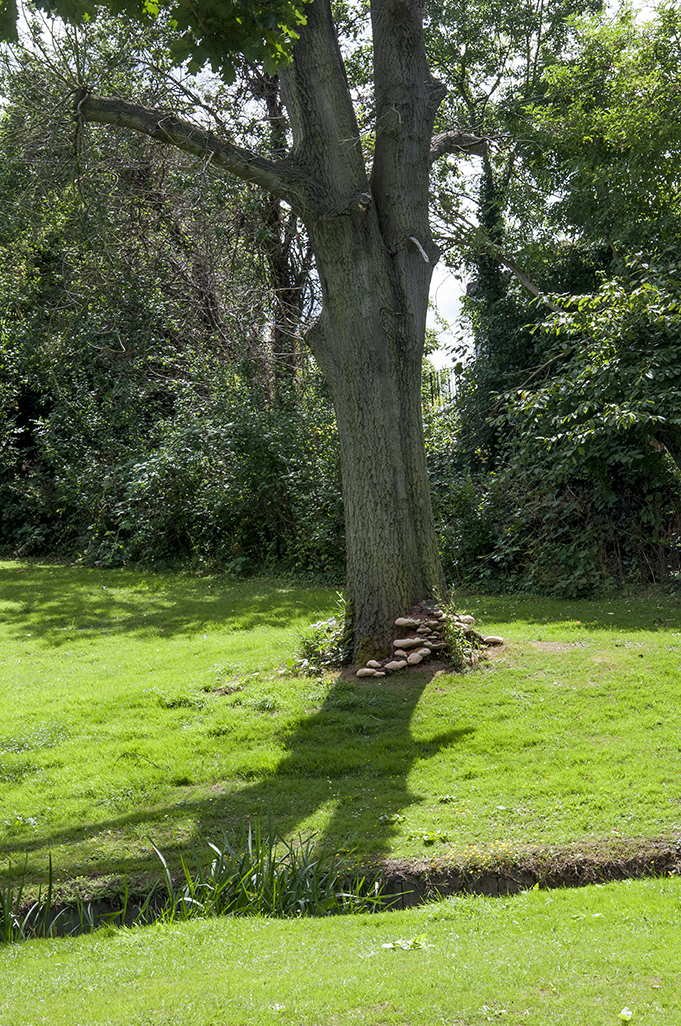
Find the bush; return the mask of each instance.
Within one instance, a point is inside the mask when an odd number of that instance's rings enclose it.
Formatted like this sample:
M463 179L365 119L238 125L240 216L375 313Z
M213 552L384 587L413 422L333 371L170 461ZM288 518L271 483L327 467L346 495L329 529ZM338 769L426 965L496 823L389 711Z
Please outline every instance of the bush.
M474 470L464 470L472 461L451 411L430 429L429 458L444 561L448 572L464 582L576 597L604 588L615 578L660 584L681 567L679 540L681 536L681 392L681 305L677 299L681 263L669 255L653 264L632 260L626 274L605 283L595 295L562 299L569 312L542 325L543 347L552 368L537 385L498 398L495 429L504 442L493 471L486 470L483 456Z

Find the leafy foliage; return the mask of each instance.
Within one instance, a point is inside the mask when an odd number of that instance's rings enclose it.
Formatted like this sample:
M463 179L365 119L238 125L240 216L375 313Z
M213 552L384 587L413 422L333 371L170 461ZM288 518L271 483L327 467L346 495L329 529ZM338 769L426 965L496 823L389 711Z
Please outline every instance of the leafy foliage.
M495 427L505 442L499 465L492 476L472 475L450 487L436 507L444 520L443 541L451 569L463 577L566 595L586 594L612 577L633 576L657 582L679 566L678 540L681 527L681 395L679 263L671 252L653 264L632 260L626 274L607 280L596 294L577 298L561 297L567 311L542 325L540 332L551 369L542 384L500 397ZM436 471L442 464L430 457Z
M291 297L301 296L297 273L308 273L311 259L294 220L283 223L281 209L261 210L251 191L202 172L192 177L182 159L116 135L75 133L59 89L74 73L67 29L47 79L34 30L33 44L5 68L0 186L5 202L0 227L0 288L4 309L0 331L0 545L6 552L78 554L86 563L114 566L132 561L214 563L241 574L270 568L337 581L343 577L343 514L339 483L337 436L327 390L309 363L300 337L283 376L275 356L306 314L291 300L276 343L278 298L271 270L298 245L296 274L281 277ZM437 71L456 85L442 116L493 138L478 175L466 179L446 164L435 170L435 212L451 259L463 244L474 278L463 306L477 346L475 360L460 376L456 400L432 409L435 377L424 391L429 466L443 557L451 579L577 595L602 586L613 576L661 580L678 565L678 262L681 221L675 166L678 146L679 12L667 3L643 26L628 15L569 21L594 5L556 3L532 13L517 5L482 10L429 8L428 41ZM79 43L80 72L125 95L134 66L151 68L139 80L150 103L166 102L168 8L149 9L145 55L121 26L100 12ZM220 89L214 104L240 124L248 145L265 152L273 141L245 114L239 91ZM350 9L337 9L353 50L349 64L361 89L368 88L366 44ZM302 656L317 670L338 656L337 625L321 625ZM509 244L539 292L564 312L545 323L546 303L529 301L526 285L499 260ZM461 220L476 190L478 226ZM259 77L256 92L276 85Z
M352 622L350 608L339 594L339 612L328 619L310 625L299 638L297 658L289 662L289 669L311 676L319 676L329 669L338 668L352 660Z
M517 83L510 114L498 100L504 88L502 75L484 116L498 115L509 133L506 154L513 152L514 172L504 176L501 144L483 164L479 194L478 258L464 308L475 339L475 357L461 377L455 408L429 422L429 461L444 560L453 578L573 596L601 588L615 577L662 581L679 568L678 535L681 518L678 430L679 257L681 241L681 209L676 155L681 139L678 111L679 67L679 5L661 3L653 19L638 23L631 12L578 19L566 30L567 49L556 49L529 91ZM529 303L527 283L530 279L539 298ZM520 265L525 279L501 270ZM555 314L545 321L547 304ZM514 262L503 254L511 246Z
M681 80L681 14L677 3L660 3L654 19L640 24L631 9L624 9L618 16L579 22L574 49L569 58L547 70L542 101L526 106L526 116L533 129L526 148L528 162L543 192L552 190L557 201L552 202L548 219L555 227L616 249L638 251L675 244L681 224L681 192L676 171L681 155L681 118L677 94Z
M65 402L56 397L49 415L9 436L5 450L1 534L3 544L30 553L78 551L86 563L111 567L131 561L214 564L242 574L271 566L338 579L343 567L342 509L338 486L337 445L332 412L310 389L290 412L269 404L263 389L240 379L210 361L195 385L177 385L170 394L173 414L139 423L136 403L125 399L120 390L109 392L102 405L85 385ZM118 435L110 436L110 409L122 404ZM26 472L16 474L18 460L29 461ZM26 447L25 432L31 430L31 445ZM134 382L122 381L127 392Z
M303 3L292 0L239 0L235 3L225 3L221 0L202 0L200 9L190 0L37 0L36 7L50 16L57 16L73 24L90 22L103 12L145 28L160 20L171 26L175 37L170 51L178 65L187 62L190 73L198 72L208 63L229 82L235 79L235 56L242 55L249 61L264 61L266 70L272 71L290 59L290 49L297 36L296 29L304 22ZM18 14L16 0L3 0L0 10L0 38L16 41Z
M334 419L320 376L280 379L269 339L274 299L266 275L268 236L262 210L247 189L200 172L189 175L183 158L112 133L73 140L73 126L60 108L60 84L43 75L40 60L29 47L4 67L4 87L8 97L0 129L4 215L0 225L0 382L0 547L12 553L78 555L88 563L117 566L129 561L217 563L239 573L276 565L284 571L340 578L343 568L343 528ZM100 37L101 24L76 45L66 36L57 58L71 61L74 48L92 73L122 84L136 51L127 37L119 40L125 56ZM160 70L145 81L150 92L163 93L165 78ZM151 37L148 51L137 59L153 60ZM45 130L45 110L54 116Z

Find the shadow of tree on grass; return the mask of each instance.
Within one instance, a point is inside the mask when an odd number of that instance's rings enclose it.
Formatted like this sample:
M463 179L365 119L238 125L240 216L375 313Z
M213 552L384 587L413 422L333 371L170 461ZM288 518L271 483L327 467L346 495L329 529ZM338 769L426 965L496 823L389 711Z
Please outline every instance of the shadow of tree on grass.
M55 647L66 642L65 632L80 635L143 633L161 627L166 637L181 633L197 632L208 628L244 631L257 626L286 627L297 620L327 615L333 603L333 589L307 586L269 579L236 580L217 575L164 574L121 569L99 570L46 563L25 565L0 562L0 608L5 629L19 637L30 630L33 637Z
M274 772L224 798L226 811L243 818L265 818L270 812L280 830L288 835L297 832L314 811L325 807L328 813L322 843L337 850L347 850L371 837L371 854L384 855L390 851L390 842L398 830L396 824L406 808L422 799L410 790L409 775L416 761L429 759L474 731L472 727L453 728L426 740L415 739L412 729L413 714L432 673L422 672L379 684L361 684L339 679L329 692L321 709L300 721L286 739L287 753ZM216 821L213 810L200 818L199 829L207 837ZM375 781L382 781L379 800Z
M30 854L34 879L44 878L37 856L44 856L46 870L48 849L80 845L109 831L118 832L145 822L172 867L179 868L181 857L191 864L195 855L207 857L206 839L219 843L223 832L232 832L242 822L271 819L279 832L290 837L309 833L304 824L313 813L323 809L325 824L318 840L321 846L348 853L356 849L359 856L387 856L404 810L422 799L410 789L409 774L418 760L427 760L475 731L470 725L451 729L426 740L415 739L412 724L415 709L433 671L394 677L378 685L337 679L319 710L299 720L285 738L286 753L274 770L246 783L229 784L205 797L171 805L126 812L65 832L10 844L5 851L17 860ZM69 876L126 875L130 879L149 874L158 875L158 866L150 846L148 858L130 851L114 860L69 859ZM194 825L188 834L173 831L173 825L190 819ZM380 801L375 783L380 779Z

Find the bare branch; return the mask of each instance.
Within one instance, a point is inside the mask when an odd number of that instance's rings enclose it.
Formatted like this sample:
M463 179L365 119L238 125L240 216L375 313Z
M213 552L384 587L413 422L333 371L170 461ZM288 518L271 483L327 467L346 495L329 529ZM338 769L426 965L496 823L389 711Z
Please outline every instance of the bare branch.
M564 309L554 303L542 292L537 287L521 269L517 266L513 260L502 252L499 248L495 246L492 251L493 258L508 269L532 295L539 299L554 313L565 313Z
M215 165L227 170L244 181L252 182L288 202L301 212L316 198L318 188L304 174L296 164L289 160L271 161L215 135L172 114L157 110L151 110L119 98L104 98L93 96L85 88L77 90L74 102L75 115L84 121L125 127L163 143L174 146L196 156L209 159Z
M152 71L168 80L175 87L182 91L192 102L196 106L206 111L213 119L220 129L225 132L229 131L228 127L214 108L203 101L198 95L172 74L150 62L148 66Z
M557 305L538 288L521 268L520 269L513 259L487 237L485 237L480 248L484 253L508 269L531 294L537 298L554 313L566 313L565 309ZM457 219L476 232L481 230L462 214L458 212Z
M459 153L467 155L486 155L490 143L488 139L463 132L457 129L450 129L431 138L430 159L431 164L445 154L454 153Z
M504 393L500 396L500 400L506 397L516 394L520 391L523 391L540 372L548 368L558 361L569 357L575 350L575 345L566 350L558 354L542 364L534 368L529 377L520 385ZM498 401L492 409L497 409L499 405Z

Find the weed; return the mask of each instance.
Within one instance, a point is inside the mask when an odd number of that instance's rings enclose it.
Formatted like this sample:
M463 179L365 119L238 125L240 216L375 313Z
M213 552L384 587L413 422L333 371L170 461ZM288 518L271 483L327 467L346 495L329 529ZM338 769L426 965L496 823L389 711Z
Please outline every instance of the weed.
M40 772L41 767L34 763L28 760L12 763L6 763L0 762L0 783L13 784L19 783L29 776L36 773Z
M314 836L292 843L279 835L268 819L267 831L263 831L260 822L243 824L240 832L231 838L224 834L221 845L207 842L214 856L207 869L196 857L193 873L182 860L184 881L180 887L175 886L167 861L156 845L151 844L162 864L168 897L165 905L154 914L165 921L185 920L196 916L239 915L264 915L283 918L364 912L387 907L379 877L368 881L365 875L349 877L346 860L329 850L319 849Z
M318 677L330 668L338 668L351 661L352 652L352 624L349 606L339 593L337 614L328 619L312 624L298 637L297 658L287 661L287 667L290 671Z
M249 704L255 711L272 713L278 711L280 707L276 699L272 696L268 695L253 699Z
M25 909L23 900L25 887L26 864L17 883L13 882L11 862L9 865L7 879L0 891L0 943L10 943L31 938L53 936L57 925L63 913L59 912L53 915L52 899L53 891L53 872L52 859L50 853L47 886L44 899L40 889L37 899Z
M347 859L318 846L314 836L291 843L279 835L268 818L267 830L263 830L259 821L242 825L240 832L232 837L223 834L222 844L207 843L213 858L207 866L197 855L192 869L182 860L182 880L176 883L163 852L151 841L151 845L163 868L163 881L152 885L133 919L127 925L146 925L158 921L169 923L201 917L259 915L281 918L359 913L383 910L393 902L384 895L384 884L378 875L368 879L366 873L349 868ZM74 907L64 906L53 915L53 868L50 854L46 893L25 908L25 868L18 881L13 880L11 863L6 881L0 891L0 943L10 943L54 935L58 932L78 933L89 932L104 925L126 925L128 906L128 886L125 880L122 906L103 915L94 911L92 903L77 899Z
M451 669L458 673L468 672L476 666L486 650L486 646L481 635L470 628L466 629L456 618L458 612L454 606L450 604L441 603L441 607L448 614L447 618L443 623L443 635L446 645L442 655Z
M178 709L178 708L199 710L203 708L205 704L203 700L197 697L191 697L184 695L171 697L167 696L159 696L158 703L161 708L170 709Z
M17 736L0 738L0 751L13 753L50 748L57 746L68 738L68 731L59 725L43 723L39 725L31 732Z

